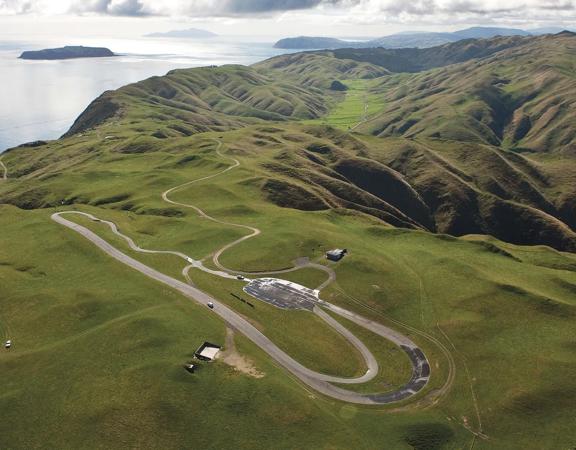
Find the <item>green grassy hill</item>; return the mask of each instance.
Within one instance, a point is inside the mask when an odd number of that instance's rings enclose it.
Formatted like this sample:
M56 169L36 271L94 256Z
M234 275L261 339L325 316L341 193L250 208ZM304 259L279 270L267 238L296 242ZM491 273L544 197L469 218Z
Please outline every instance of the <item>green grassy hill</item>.
M0 182L0 337L15 341L11 351L1 351L0 447L10 449L52 448L375 449L492 449L571 448L576 440L573 406L576 399L575 357L576 277L573 153L566 136L546 150L475 138L377 131L385 119L413 102L431 128L437 119L469 131L425 87L443 73L465 76L485 66L507 72L511 89L522 70L534 75L542 49L566 90L559 112L571 118L569 71L559 76L575 41L571 35L531 39L482 59L417 74L392 75L379 66L310 53L267 61L249 69L237 66L183 70L107 93L93 103L64 138L41 145L19 147L1 155L9 176ZM226 325L210 312L110 258L80 236L49 220L54 211L78 210L112 221L144 248L181 251L210 265L212 253L245 234L244 230L208 221L189 209L164 203L160 193L184 182L217 173L232 163L215 152L217 140L223 143L222 153L241 162L237 168L177 191L175 200L195 204L220 220L258 227L263 233L224 252L220 262L239 271L282 270L303 256L325 265L324 251L339 246L350 250L348 257L333 266L337 280L321 293L322 298L403 332L421 346L432 364L432 379L421 397L389 407L363 407L337 402L307 389L239 333L228 339ZM192 269L190 281L246 317L290 355L311 368L346 377L364 371L363 362L350 345L315 316L305 311L283 311L247 297L239 283ZM386 341L339 318L367 344L382 369L370 384L356 389L389 391L409 378L406 357ZM235 349L255 372L217 361L189 375L182 366L205 339ZM131 256L182 281L183 261L172 256L135 254L103 225L74 218ZM314 289L325 280L325 272L306 268L285 275ZM352 87L347 91L330 91L330 83L337 78ZM531 128L535 141L553 128ZM452 82L454 99L467 87ZM366 114L357 103L367 97ZM535 62L527 65L528 49ZM525 100L525 111L536 106ZM398 97L403 82L407 94Z
M156 77L104 94L92 103L76 121L67 135L77 134L107 122L123 129L128 127L141 132L146 125L155 137L162 138L192 134L205 131L230 129L262 120L281 120L314 118L324 114L327 109L324 96L319 90L301 88L297 83L273 79L248 67L237 66L203 68L191 70L176 70L163 77ZM150 107L155 113L150 116Z
M430 69L487 57L507 49L520 47L529 42L529 38L518 36L501 36L490 39L466 39L443 45L427 48L413 48L391 49L380 48L364 49L341 49L333 51L332 55L338 59L352 60L372 64L383 67L392 72L418 72Z
M155 77L104 94L93 102L77 119L66 136L71 136L105 124L117 130L131 129L140 133L145 132L157 138L184 136L200 132L225 130L264 121L280 121L317 118L326 114L330 105L341 97L335 92L325 90L334 79L359 78L373 78L389 73L384 69L368 64L314 55L299 54L294 56L289 67L284 67L284 63L276 64L271 60L253 67L237 66L209 67L190 70L175 70L163 77Z
M385 73L418 72L490 56L504 50L519 47L531 41L531 39L519 36L500 36L490 39L465 39L455 42L428 48L402 48L394 49L377 47L371 48L341 48L334 50L313 51L293 54L281 55L255 65L257 67L300 73L306 72L303 65L317 64L319 68L328 68L328 74L336 68L341 72L343 68L351 76L353 71L358 73L357 78L371 78Z
M428 137L479 142L499 146L519 152L550 152L574 154L574 145L576 125L572 112L575 98L574 58L576 54L576 36L570 33L536 38L522 38L522 45L496 53L489 57L410 76L400 75L383 79L380 85L372 87L376 93L386 92L387 105L380 115L364 125L365 131L379 135L402 135L408 137Z
M576 48L576 36L571 32L533 38L503 37L478 41L464 41L429 49L347 49L329 52L306 53L306 58L321 57L348 58L393 69L421 72L416 74L397 74L367 80L345 95L345 99L326 117L313 121L383 138L402 137L406 140L390 141L381 140L372 141L379 149L371 154L377 161L399 172L425 202L433 217L433 229L456 235L475 233L490 234L507 241L524 244L540 243L566 250L574 250L575 211L576 191L574 187L576 132L574 109L576 91L573 64ZM281 56L263 64L277 66L282 73L296 70L298 58ZM413 68L402 67L402 60L421 65ZM359 105L365 97L366 114ZM443 67L425 71L421 70L435 66Z

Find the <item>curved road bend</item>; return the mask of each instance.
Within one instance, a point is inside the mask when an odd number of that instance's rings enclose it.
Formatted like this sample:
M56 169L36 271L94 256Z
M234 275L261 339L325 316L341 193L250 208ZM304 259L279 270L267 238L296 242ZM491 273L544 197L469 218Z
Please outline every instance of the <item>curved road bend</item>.
M233 160L233 164L225 169L217 173L187 182L172 188L162 193L162 199L168 203L178 206L193 209L202 217L211 221L222 225L240 228L250 231L250 234L242 237L223 247L216 252L213 257L213 261L216 266L222 270L230 271L219 262L219 257L223 252L236 245L258 235L262 232L257 228L246 225L227 222L219 220L207 214L201 209L196 206L191 204L187 204L171 200L168 195L193 184L210 179L223 174L241 165L238 159L226 157L220 153L220 149L223 145L221 141L217 141L218 144L216 152L221 158Z
M228 324L242 333L270 356L279 364L307 385L325 395L342 401L359 404L388 404L408 398L423 388L429 380L430 367L422 351L408 338L384 326L326 302L318 302L323 306L396 343L406 352L412 363L413 369L411 379L398 390L381 394L362 394L346 390L329 383L349 384L354 383L363 383L373 378L377 373L373 366L372 355L360 341L352 342L363 354L369 368L365 375L354 379L330 376L313 371L305 367L289 356L241 316L212 297L200 290L162 273L132 258L114 247L87 228L66 219L62 215L79 213L70 211L66 212L54 213L51 217L54 221L69 228L85 237L110 256L147 276L172 288L200 304L205 306L209 301L214 303L214 311ZM336 331L342 333L343 326ZM346 329L347 334L352 334Z
M219 220L209 215L200 208L194 205L175 201L169 198L170 194L174 193L193 184L211 179L234 169L240 166L240 161L234 158L223 155L220 151L223 145L222 141L216 140L217 145L216 152L221 158L231 160L233 164L221 171L214 174L189 181L169 189L161 194L162 199L168 203L176 206L193 209L202 217L218 224L228 226L239 228L249 231L250 233L224 246L215 252L212 258L214 265L221 270L230 273L239 274L249 276L268 275L286 273L298 270L305 267L312 268L326 272L328 276L327 280L320 285L317 289L319 291L331 283L335 280L335 273L331 268L321 264L311 263L308 261L302 264L295 264L294 267L273 271L266 271L246 272L229 269L219 262L219 258L224 252L237 245L261 234L261 230L257 228L246 225L233 223ZM195 266L209 272L198 261Z
M60 214L75 214L87 217L93 221L108 225L112 232L127 242L128 246L133 250L137 252L151 254L163 254L176 256L191 264L183 270L183 276L187 278L188 269L193 267L223 278L236 279L234 275L226 272L209 269L202 265L201 261L197 261L182 252L166 250L151 250L142 248L135 243L133 239L121 233L116 224L110 221L99 218L91 214L77 211L73 211L69 212L63 212Z
M3 170L3 173L1 178L0 179L3 180L7 180L8 178L8 170L6 166L5 165L1 159L0 161L0 168L4 169Z

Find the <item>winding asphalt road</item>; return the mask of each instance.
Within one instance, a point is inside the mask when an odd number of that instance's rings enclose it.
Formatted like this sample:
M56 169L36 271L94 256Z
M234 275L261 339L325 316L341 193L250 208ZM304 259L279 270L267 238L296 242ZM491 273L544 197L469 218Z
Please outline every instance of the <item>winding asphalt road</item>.
M3 180L7 180L8 178L8 170L4 163L0 160L0 166L3 170L3 173L1 178L0 179Z
M206 305L209 301L214 304L214 312L218 315L230 326L242 333L270 356L279 364L308 386L327 396L348 402L360 404L387 404L410 397L423 388L429 379L429 366L426 359L414 360L411 356L411 352L419 352L418 348L411 340L388 328L331 304L322 301L323 306L396 343L410 356L413 363L413 374L408 383L396 391L380 394L362 394L346 390L330 383L347 384L364 383L374 378L377 373L378 366L374 357L361 341L339 324L335 326L333 318L323 312L318 314L351 342L361 353L368 365L368 370L364 375L354 378L337 377L316 372L306 368L283 351L244 318L211 296L196 288L173 278L154 269L125 254L87 228L65 218L66 215L85 214L72 211L53 213L52 220L82 235L110 256L145 275L172 288L201 305Z
M224 266L219 260L220 256L226 251L239 244L255 237L261 234L261 230L257 228L242 224L238 224L219 220L209 215L204 211L195 205L180 202L170 199L170 195L191 185L200 182L208 180L221 175L238 167L240 163L237 159L223 155L220 150L223 145L221 141L214 141L218 144L215 151L221 158L231 160L232 164L223 170L211 175L192 180L169 189L162 193L162 199L168 203L176 206L193 209L199 216L218 224L243 229L249 231L248 234L224 246L215 252L212 258L214 265L223 271L246 276L270 275L286 273L298 270L302 268L307 267L323 271L327 273L327 279L316 289L320 291L336 279L335 272L329 267L319 264L313 263L308 260L301 262L297 260L293 267L274 271L257 271L249 272L233 270Z
M212 301L214 305L213 311L229 325L243 334L263 350L279 364L308 386L327 396L343 401L360 404L386 404L396 402L410 397L424 388L430 378L430 366L424 354L412 340L388 327L337 306L316 298L313 311L345 338L357 349L364 359L367 369L364 375L353 378L338 377L312 371L295 360L278 347L244 318L214 298L193 286L189 285L156 270L129 256L116 248L87 228L65 218L66 215L82 215L94 221L106 223L115 234L123 238L132 250L143 253L162 254L172 254L191 263L182 271L185 276L189 268L195 267L221 277L235 278L224 266L219 263L218 258L224 251L244 241L260 234L260 230L253 227L220 221L213 218L196 206L169 200L169 194L194 183L212 178L239 166L240 162L231 158L235 163L219 173L188 182L164 192L161 197L169 203L183 207L192 208L203 217L217 223L247 229L249 234L225 246L213 255L213 261L221 271L211 270L181 252L143 249L130 238L122 234L114 223L102 220L90 214L74 211L57 212L51 216L52 220L82 235L110 256L149 277L178 291L188 298L203 306ZM405 385L394 391L382 393L364 394L350 391L334 385L334 383L343 385L364 383L374 378L378 372L378 362L362 341L329 315L322 308L326 309L347 319L389 340L401 348L408 356L412 364L412 376ZM321 265L307 263L279 272L285 272L308 266L320 266L322 270L328 269L329 276L328 283L335 278L334 271ZM221 156L220 152L221 142L216 152Z

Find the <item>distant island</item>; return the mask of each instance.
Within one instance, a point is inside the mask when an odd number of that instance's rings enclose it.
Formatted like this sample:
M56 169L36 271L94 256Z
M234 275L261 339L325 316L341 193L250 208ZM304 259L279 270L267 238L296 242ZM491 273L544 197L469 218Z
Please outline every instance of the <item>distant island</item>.
M283 49L296 49L300 50L315 49L358 48L374 48L379 47L392 49L399 48L427 48L450 43L465 39L486 39L498 36L528 36L534 34L541 34L518 29L494 27L473 27L453 32L404 32L366 41L349 41L327 37L314 37L304 36L281 39L273 47Z
M217 37L218 35L209 31L195 28L189 28L191 29L178 30L174 30L166 32L159 32L151 33L144 36L146 37L157 37L176 38L199 39L204 39Z
M106 48L77 46L66 46L64 47L51 49L47 49L35 51L25 51L20 55L20 59L33 60L55 60L81 58L86 58L109 57L116 56L112 51Z

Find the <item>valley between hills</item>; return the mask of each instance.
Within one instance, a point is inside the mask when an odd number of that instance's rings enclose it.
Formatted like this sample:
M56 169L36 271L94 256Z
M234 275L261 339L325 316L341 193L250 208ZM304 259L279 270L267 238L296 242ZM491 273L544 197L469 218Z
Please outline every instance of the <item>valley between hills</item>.
M25 144L0 155L0 335L15 340L12 350L0 353L2 379L0 441L2 448L417 448L570 448L575 445L576 349L576 34L566 32L555 35L470 39L426 49L347 49L306 52L275 57L249 67L238 65L179 70L102 94L84 111L61 140ZM345 388L353 399L400 390L420 367L397 342L410 342L424 354L431 373L417 392L386 404L366 405L335 397L299 377L255 342L256 330L291 359L315 373L332 375L336 390ZM243 278L277 277L317 291L318 300L332 306L317 315L306 309L282 309L248 295ZM193 376L181 368L203 341L219 343L236 355L203 365ZM182 291L132 269L139 264L217 301L213 310L182 295ZM130 266L94 245L86 236L96 236L135 263ZM326 261L325 252L344 247L349 252L339 263ZM347 385L345 379L359 378L377 366L367 383ZM388 337L362 325L366 320L391 330ZM218 312L219 307L238 318L235 326Z

